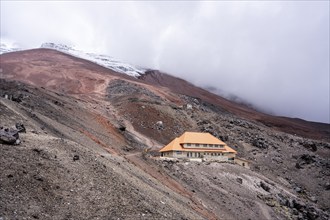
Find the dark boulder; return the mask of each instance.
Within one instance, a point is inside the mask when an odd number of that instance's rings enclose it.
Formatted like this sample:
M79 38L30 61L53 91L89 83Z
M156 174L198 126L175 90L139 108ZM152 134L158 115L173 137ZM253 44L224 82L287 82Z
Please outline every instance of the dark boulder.
M287 200L286 201L286 206L293 209L294 208L294 204L293 199L289 199Z
M209 120L201 120L203 121L198 121L197 124L198 126L207 125L211 123Z
M10 128L2 128L1 126L0 131L0 142L6 144L12 144L10 145L19 144L20 142L19 137L18 130Z
M218 138L223 141L228 141L229 139L228 135L219 135Z
M243 179L241 178L237 178L236 181L240 184L244 183L243 182Z
M312 156L308 154L303 154L303 156L302 154L300 158L304 163L308 164L312 164L311 163L315 162L315 156Z
M270 187L265 183L262 181L260 183L261 189L262 187L265 191L269 192L270 191Z
M126 131L126 127L124 125L120 125L118 128L119 130L123 132Z
M298 210L303 210L306 206L303 202L299 201L298 201L294 199L293 202L293 207L297 209Z
M76 161L80 159L79 156L80 155L74 155L73 157L73 161Z
M16 94L12 96L12 101L18 102L18 103L22 102L23 98L23 95L21 94L16 95Z
M302 169L304 168L300 165L301 164L297 162L295 165L296 168L298 169Z
M24 125L21 123L16 123L15 126L19 133L26 133L26 129Z

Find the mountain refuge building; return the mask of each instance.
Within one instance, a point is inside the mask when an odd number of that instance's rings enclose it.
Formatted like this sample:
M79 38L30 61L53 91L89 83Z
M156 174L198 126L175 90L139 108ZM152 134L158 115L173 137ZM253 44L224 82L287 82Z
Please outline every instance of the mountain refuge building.
M171 141L170 143L159 150L161 157L180 158L185 158L189 159L198 158L202 158L218 160L223 161L233 161L236 156L237 152L231 148L225 143L209 133L191 132L185 132L185 133Z

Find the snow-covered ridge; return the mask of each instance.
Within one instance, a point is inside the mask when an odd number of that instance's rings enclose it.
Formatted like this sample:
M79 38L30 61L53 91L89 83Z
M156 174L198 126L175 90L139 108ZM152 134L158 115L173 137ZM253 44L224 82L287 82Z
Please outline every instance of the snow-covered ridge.
M22 50L19 48L10 46L6 44L2 43L1 42L0 49L0 55L4 53L12 52Z
M120 73L126 74L134 77L138 77L145 73L147 69L135 66L121 61L109 56L91 53L87 53L83 51L77 50L69 46L63 44L47 43L43 43L40 48L45 48L52 49L71 55L80 58L88 60L102 66ZM9 45L2 43L1 42L0 53L0 54L17 51L22 50L22 49L9 46Z
M68 46L63 44L45 43L41 45L41 48L45 48L54 49L74 56L77 57L88 60L115 71L121 73L136 77L140 76L145 73L146 69L135 66L128 64L109 56L91 53L87 53L82 51L76 50Z

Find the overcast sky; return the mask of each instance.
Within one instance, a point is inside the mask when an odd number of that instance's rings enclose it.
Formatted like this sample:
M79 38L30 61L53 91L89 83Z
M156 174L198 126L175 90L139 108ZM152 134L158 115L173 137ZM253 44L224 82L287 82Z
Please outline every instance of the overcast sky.
M1 0L1 42L15 42L22 48L38 47L44 42L64 43L86 51L107 54L133 64L156 69L181 77L201 86L212 86L229 94L234 94L262 109L280 115L330 123L329 108L330 104L329 77L329 1L263 1L179 2L174 1L164 2L119 2L101 1L95 2L79 1L65 2L45 1L25 1L17 2Z

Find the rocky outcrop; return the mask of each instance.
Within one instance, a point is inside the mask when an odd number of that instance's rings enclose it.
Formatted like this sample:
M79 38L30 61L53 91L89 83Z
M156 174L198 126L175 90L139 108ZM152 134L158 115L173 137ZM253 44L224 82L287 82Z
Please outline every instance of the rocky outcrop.
M164 125L163 121L157 121L155 125L158 130L163 130L164 129Z
M108 95L107 95L109 99L112 99L118 97L126 97L132 95L138 95L138 97L144 96L152 99L159 102L164 100L159 96L143 87L123 80L113 80L108 86L107 91ZM138 99L131 98L129 101L134 102L138 101Z
M252 145L258 148L263 149L267 149L268 147L265 139L261 137L255 137L252 142Z
M19 136L19 131L15 129L11 128L8 128L0 127L0 142L6 144L15 145L13 144L18 144L20 143Z
M16 123L15 126L18 132L22 133L26 133L26 131L25 126L21 123Z
M298 159L296 163L296 168L301 169L306 165L311 164L316 162L316 157L313 155L306 154L302 154Z

